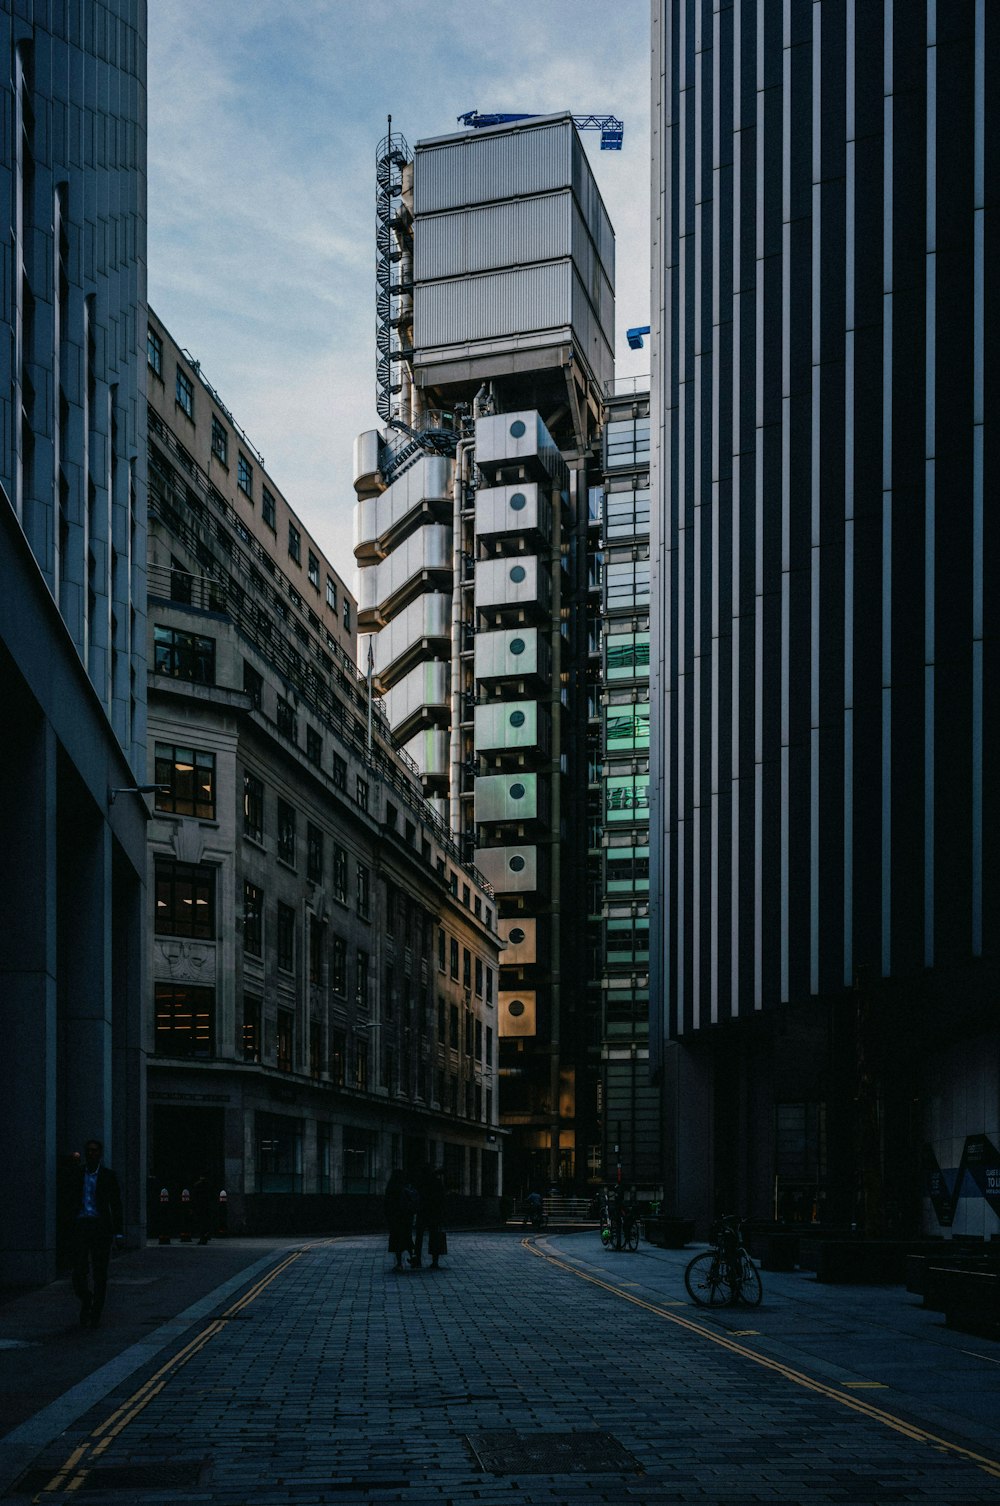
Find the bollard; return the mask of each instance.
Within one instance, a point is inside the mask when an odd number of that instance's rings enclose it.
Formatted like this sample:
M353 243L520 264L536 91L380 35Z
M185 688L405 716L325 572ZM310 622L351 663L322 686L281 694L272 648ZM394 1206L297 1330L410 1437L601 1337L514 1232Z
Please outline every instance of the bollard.
M179 1236L180 1242L191 1242L190 1221L190 1192L188 1188L184 1188L181 1193L180 1224L180 1231Z
M171 1241L169 1211L169 1190L164 1186L159 1193L159 1233L158 1244L163 1245L169 1245Z
M218 1203L218 1235L225 1236L228 1232L228 1202L226 1189L222 1189L219 1194Z

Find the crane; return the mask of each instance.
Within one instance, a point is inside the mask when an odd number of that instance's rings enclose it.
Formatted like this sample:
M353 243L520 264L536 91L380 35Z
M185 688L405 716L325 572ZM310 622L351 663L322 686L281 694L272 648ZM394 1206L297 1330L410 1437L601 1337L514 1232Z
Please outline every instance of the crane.
M596 129L601 131L600 149L621 151L623 141L623 121L612 115L588 114L571 117L578 130ZM484 128L521 120L537 118L537 113L483 113L473 110L457 117L458 122L472 128Z

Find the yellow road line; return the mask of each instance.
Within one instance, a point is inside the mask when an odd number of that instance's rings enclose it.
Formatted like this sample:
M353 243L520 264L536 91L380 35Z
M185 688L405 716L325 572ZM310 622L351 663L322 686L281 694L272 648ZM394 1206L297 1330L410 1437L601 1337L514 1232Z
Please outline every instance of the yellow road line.
M683 1329L784 1378L803 1388L824 1396L903 1435L912 1441L922 1442L972 1463L989 1475L1000 1478L1000 1462L930 1432L864 1400L815 1379L783 1363L735 1342L731 1338L651 1302L564 1261L549 1251L540 1249L528 1240L523 1244L531 1253L574 1276L601 1288Z
M163 1389L169 1379L226 1326L226 1320L236 1316L254 1301L284 1272L307 1251L337 1242L331 1239L312 1243L295 1250L256 1283L222 1314L192 1339L146 1381L106 1419L92 1430L90 1437L73 1451L65 1462L32 1501L37 1503L43 1496L61 1491L74 1492L80 1489L90 1472L88 1465L105 1450Z

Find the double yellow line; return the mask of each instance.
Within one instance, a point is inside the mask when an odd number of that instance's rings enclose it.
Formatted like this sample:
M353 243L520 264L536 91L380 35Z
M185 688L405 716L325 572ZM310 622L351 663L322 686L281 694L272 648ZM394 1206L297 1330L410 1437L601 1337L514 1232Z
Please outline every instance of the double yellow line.
M163 1389L171 1377L223 1330L227 1321L238 1316L253 1302L285 1271L304 1254L321 1244L334 1243L329 1240L301 1247L287 1256L251 1287L230 1307L175 1354L108 1418L94 1429L88 1439L77 1447L32 1501L39 1502L47 1495L63 1491L70 1493L80 1489L97 1460L112 1443Z
M885 1426L913 1441L923 1443L973 1464L994 1478L1000 1478L1000 1462L936 1435L883 1409L838 1389L737 1342L730 1337L649 1301L561 1259L549 1251L541 1249L531 1240L523 1240L523 1245L538 1257L580 1279L594 1285L738 1356Z

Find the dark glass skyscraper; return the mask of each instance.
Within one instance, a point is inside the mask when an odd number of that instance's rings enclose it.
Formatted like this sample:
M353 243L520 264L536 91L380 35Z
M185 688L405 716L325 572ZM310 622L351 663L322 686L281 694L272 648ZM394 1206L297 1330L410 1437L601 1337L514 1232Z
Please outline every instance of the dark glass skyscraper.
M709 1214L713 1201L882 1229L949 1226L992 1233L1000 1203L986 1176L1000 1145L997 1010L997 785L996 516L997 281L998 14L986 0L707 4L702 0L660 0L654 7L654 342L652 747L653 1009L667 1113L669 1184L682 1211Z

